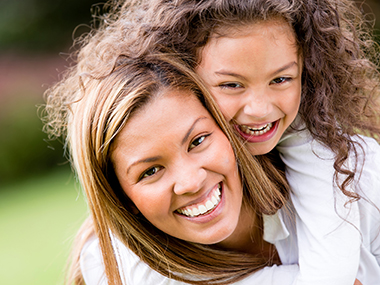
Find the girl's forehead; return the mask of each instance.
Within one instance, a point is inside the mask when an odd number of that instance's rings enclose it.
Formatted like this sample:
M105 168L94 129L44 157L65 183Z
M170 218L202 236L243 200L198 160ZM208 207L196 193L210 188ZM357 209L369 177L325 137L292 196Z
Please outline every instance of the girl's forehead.
M259 26L261 27L266 26L269 30L274 28L280 31L288 32L290 29L293 33L294 31L293 27L283 18L281 17L274 17L269 19L263 20L255 20L237 23L230 23L226 22L215 28L210 35L210 38L228 37L243 36L247 35L255 31Z
M213 31L208 39L206 44L196 50L196 55L198 64L200 64L204 58L205 54L203 53L205 49L208 49L217 44L219 40L226 39L237 39L251 36L252 35L259 35L263 39L269 39L274 42L277 41L279 35L286 35L291 43L294 43L295 47L298 51L299 47L294 29L285 19L277 17L278 18L274 18L266 20L260 20L239 25L234 23L230 25L227 22L225 26L220 26Z

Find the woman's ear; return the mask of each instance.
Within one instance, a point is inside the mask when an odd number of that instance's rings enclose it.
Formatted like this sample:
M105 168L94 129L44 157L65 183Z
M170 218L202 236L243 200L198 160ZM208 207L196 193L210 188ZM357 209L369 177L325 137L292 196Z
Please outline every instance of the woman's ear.
M112 167L112 171L109 171L108 175L109 179L108 179L111 186L114 190L116 195L120 200L120 202L127 208L125 209L129 211L133 214L136 215L140 213L138 209L132 201L126 194L122 188L118 180L114 170L114 167Z
M139 210L130 198L124 193L124 205L126 205L127 210L133 214L133 215L137 215L141 212Z
M136 215L138 215L140 212L133 202L129 199L128 200L128 206L133 214Z

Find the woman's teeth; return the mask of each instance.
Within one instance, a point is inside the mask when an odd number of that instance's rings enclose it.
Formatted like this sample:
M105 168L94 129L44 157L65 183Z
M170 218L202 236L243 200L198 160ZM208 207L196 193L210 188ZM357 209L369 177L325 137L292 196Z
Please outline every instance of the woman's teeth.
M191 206L184 208L178 209L177 212L186 216L191 217L196 217L212 210L216 208L216 207L219 203L221 199L221 185L219 184L218 186L210 196L201 204Z
M260 128L257 128L249 127L245 125L240 125L240 129L245 133L249 135L258 136L262 135L269 131L272 127L272 123L270 123Z

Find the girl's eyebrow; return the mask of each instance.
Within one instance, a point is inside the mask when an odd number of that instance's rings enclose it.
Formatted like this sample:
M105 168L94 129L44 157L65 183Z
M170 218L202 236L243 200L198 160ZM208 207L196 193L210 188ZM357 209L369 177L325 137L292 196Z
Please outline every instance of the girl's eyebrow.
M287 64L282 67L279 68L270 74L270 77L272 77L279 73L288 69L294 66L295 65L297 65L298 68L298 63L295 61L294 61ZM240 79L243 80L245 79L245 77L239 74L227 71L221 70L220 71L216 71L215 74L220 75L225 75L235 77Z
M245 77L239 74L235 73L222 70L220 71L216 71L215 74L220 75L225 75L235 77L240 79L243 80L245 79Z
M276 75L277 74L290 68L294 66L295 65L296 65L298 69L298 63L296 61L292 61L294 62L291 62L276 70L270 75L271 77Z
M134 162L127 168L127 174L129 173L132 167L138 164L143 163L148 163L157 161L163 158L161 157L163 156L153 156L155 157L150 157L141 159ZM203 119L207 119L207 117L199 117L199 118L195 120L193 124L191 125L189 129L186 133L184 137L181 142L183 146L184 143L185 144L189 137L191 133L194 129L196 125L199 121Z

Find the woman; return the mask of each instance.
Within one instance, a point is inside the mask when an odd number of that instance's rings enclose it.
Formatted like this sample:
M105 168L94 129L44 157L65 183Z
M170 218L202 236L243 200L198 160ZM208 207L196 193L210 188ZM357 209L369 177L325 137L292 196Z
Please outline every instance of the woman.
M90 230L88 235L79 234L78 252L82 252L82 268L84 275L98 282L101 277L90 269L97 264L96 273L104 265L107 281L112 284L138 284L133 278L152 276L152 267L165 282L174 282L167 278L198 284L225 284L235 282L268 265L278 264L279 260L275 248L263 239L263 214L273 214L285 205L288 191L283 175L263 159L264 171L238 141L194 73L169 57L153 55L142 59L120 56L113 69L95 77L79 65L75 71L49 93L47 109L50 114L50 127L59 128L67 124L67 139L74 167L87 196L92 222L85 224L84 230ZM135 271L136 264L147 263L151 268ZM134 260L133 266L121 266L128 256ZM79 254L74 257L74 272L78 272ZM285 276L292 275L294 271L292 266L290 272L284 271ZM98 243L101 251L101 259L96 253ZM92 226L97 238L91 235ZM283 270L273 266L272 270ZM82 277L79 273L78 285Z

